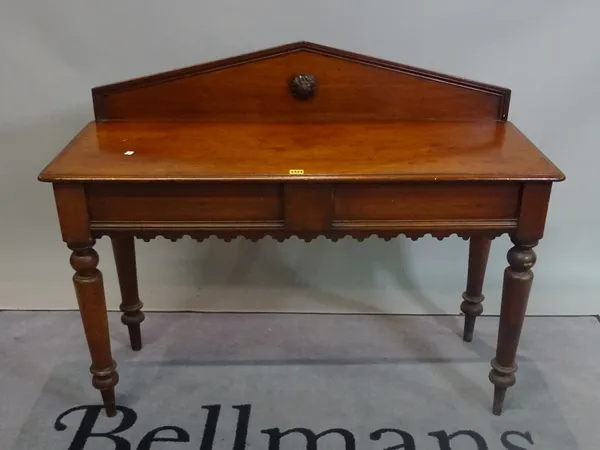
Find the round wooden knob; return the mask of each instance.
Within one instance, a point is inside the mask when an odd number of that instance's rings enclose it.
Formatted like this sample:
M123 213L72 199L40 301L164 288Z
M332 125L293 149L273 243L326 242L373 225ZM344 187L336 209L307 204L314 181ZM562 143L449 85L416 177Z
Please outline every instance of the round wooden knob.
M302 73L294 76L289 84L290 91L293 97L299 100L307 100L311 98L315 95L317 87L317 81L315 77L310 74Z

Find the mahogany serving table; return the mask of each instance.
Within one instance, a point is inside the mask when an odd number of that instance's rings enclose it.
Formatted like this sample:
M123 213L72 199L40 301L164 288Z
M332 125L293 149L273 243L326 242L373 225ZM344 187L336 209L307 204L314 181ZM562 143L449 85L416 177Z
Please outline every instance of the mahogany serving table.
M92 361L93 386L101 391L108 416L115 415L115 386L119 380L111 353L103 283L94 246L95 239L107 234L112 240L122 298L123 323L128 326L133 350L141 349L140 323L145 319L137 288L134 238L150 239L160 235L175 240L187 234L198 240L215 235L228 241L240 235L254 240L269 235L280 241L294 235L307 240L323 235L334 240L347 235L361 240L374 234L387 240L402 234L414 239L429 234L439 239L454 234L470 240L468 279L460 310L465 314L464 341L471 341L476 317L482 313L482 287L491 239L507 232L515 245L508 251L508 266L505 272L496 357L492 360L490 378L495 387L493 413L501 414L506 389L515 383L515 358L533 275L531 270L536 258L533 248L543 234L552 183L565 177L507 118L510 90L461 79L309 43L302 42L224 60L97 88L92 91L96 118L41 173L39 180L53 183L62 237L72 251L70 262L75 271L74 284Z

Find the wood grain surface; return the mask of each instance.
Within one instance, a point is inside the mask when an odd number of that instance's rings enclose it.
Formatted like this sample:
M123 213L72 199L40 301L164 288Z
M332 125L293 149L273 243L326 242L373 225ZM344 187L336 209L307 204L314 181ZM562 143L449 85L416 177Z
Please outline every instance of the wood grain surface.
M510 95L509 89L477 82L306 42L299 42L261 51L100 87L92 90L97 121L186 119L215 121L222 120L292 121L381 120L507 120ZM298 101L291 93L289 83L297 74L309 74L315 78L317 85L316 94L308 101Z
M53 183L62 237L72 250L71 265L75 270L74 283L92 361L93 385L101 391L108 416L116 415L115 389L118 377L111 352L102 277L97 267L99 259L93 247L95 237L111 236L122 295L123 323L129 327L132 349L141 349L140 324L144 318L137 285L134 238L149 240L161 235L174 241L187 235L199 241L213 236L229 241L240 236L255 240L268 236L280 241L295 235L307 241L323 236L335 240L348 236L362 240L374 235L388 240L402 234L415 240L429 233L440 240L453 234L471 240L467 287L461 309L465 314L464 341L471 341L476 317L482 312L482 290L491 239L508 232L515 246L508 252L496 355L489 378L495 386L493 413L501 414L507 388L515 383L517 349L533 275L534 247L543 235L552 183L564 179L563 173L507 119L510 90L309 43L298 43L96 88L93 93L96 122L88 124L40 174L39 180ZM292 91L288 83L299 73Z
M381 123L359 122L327 123L204 123L200 122L112 123L90 123L40 175L41 181L92 180L150 181L171 180L363 180L540 180L559 181L565 176L511 123L482 122L431 122L391 122ZM289 170L303 169L304 175L290 175Z

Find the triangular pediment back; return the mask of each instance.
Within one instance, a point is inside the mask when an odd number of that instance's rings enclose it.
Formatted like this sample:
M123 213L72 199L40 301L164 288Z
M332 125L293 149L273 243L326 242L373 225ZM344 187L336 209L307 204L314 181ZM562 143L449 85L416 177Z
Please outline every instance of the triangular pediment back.
M92 90L96 121L135 120L196 120L311 121L375 120L480 120L503 121L507 119L510 93L508 89L455 77L307 42L299 42L181 69L98 87Z

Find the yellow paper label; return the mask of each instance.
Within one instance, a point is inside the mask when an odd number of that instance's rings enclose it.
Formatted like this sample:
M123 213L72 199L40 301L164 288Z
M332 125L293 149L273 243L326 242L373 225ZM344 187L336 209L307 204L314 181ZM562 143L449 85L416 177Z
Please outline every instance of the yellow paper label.
M290 169L289 172L290 175L299 175L304 174L304 170L300 169Z

